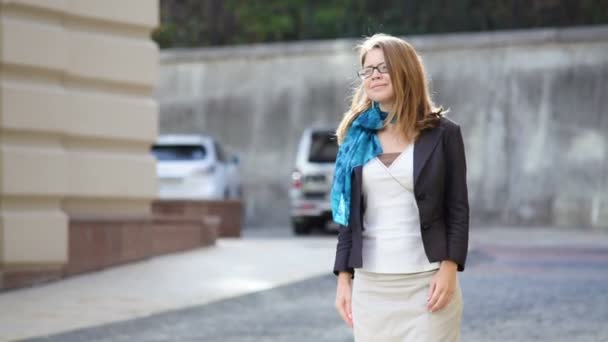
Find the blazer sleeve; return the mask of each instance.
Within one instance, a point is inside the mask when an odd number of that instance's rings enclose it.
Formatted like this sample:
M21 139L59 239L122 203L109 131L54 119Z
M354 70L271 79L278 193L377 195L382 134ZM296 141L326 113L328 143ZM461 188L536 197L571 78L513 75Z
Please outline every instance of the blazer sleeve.
M339 228L338 241L336 249L336 253L333 273L337 276L340 272L345 271L351 273L351 276L354 276L354 269L348 266L348 262L349 260L352 247L352 231L349 226L340 225Z
M339 225L339 231L333 273L337 276L340 272L345 271L351 273L351 276L354 277L354 268L348 267L352 248L353 237L352 230L352 218L355 212L353 205L354 201L351 200L351 208L350 213L351 217L348 218L348 225ZM351 177L351 198L354 198L355 192L355 176L353 171Z
M466 160L463 140L460 128L457 124L453 124L447 131L446 144L446 167L445 200L444 198L447 236L448 259L458 263L458 271L464 271L468 248L469 220L469 212L468 193L466 175Z

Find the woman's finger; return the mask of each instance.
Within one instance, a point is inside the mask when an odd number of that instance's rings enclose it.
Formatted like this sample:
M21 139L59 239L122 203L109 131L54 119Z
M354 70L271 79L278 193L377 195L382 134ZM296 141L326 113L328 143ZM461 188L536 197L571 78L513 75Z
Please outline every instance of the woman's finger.
M427 310L431 311L431 308L434 307L437 302L442 294L443 294L444 290L443 288L437 285L436 285L432 295L427 303Z
M348 325L352 327L352 321L350 317L350 306L349 302L351 301L343 297L341 297L337 299L337 303L336 304L337 310L344 322Z
M444 292L443 292L438 300L433 307L431 307L430 311L433 312L439 311L445 307L449 301L450 297L449 293L446 291Z
M431 281L427 295L426 302L428 303L432 297L434 293L436 286L436 282L434 278L433 279L432 281Z
M351 302L351 298L345 298L345 305L346 313L348 320L347 324L351 327L353 326L352 311Z

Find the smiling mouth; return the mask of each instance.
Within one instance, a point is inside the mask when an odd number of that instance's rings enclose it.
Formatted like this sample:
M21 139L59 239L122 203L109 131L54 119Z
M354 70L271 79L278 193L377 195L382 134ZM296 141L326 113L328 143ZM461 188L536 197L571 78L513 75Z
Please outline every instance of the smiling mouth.
M375 89L380 87L384 87L387 85L374 85L376 86L372 86L371 89Z

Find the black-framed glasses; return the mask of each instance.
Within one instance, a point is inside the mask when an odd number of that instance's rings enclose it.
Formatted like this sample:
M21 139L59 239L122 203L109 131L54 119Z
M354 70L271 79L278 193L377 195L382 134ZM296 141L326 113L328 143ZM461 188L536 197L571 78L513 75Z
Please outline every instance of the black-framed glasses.
M388 68L386 64L382 63L382 64L375 66L369 66L362 69L357 72L357 75L362 79L366 79L372 76L374 70L377 70L378 72L383 74L388 73Z

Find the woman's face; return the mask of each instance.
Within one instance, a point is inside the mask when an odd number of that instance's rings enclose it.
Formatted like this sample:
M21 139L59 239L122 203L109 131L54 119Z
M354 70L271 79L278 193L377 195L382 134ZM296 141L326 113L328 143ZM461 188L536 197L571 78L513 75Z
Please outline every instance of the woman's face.
M378 48L372 48L366 55L362 70L363 74L363 81L364 89L369 99L380 103L386 105L392 104L394 97L394 93L390 76L385 61L382 49Z

